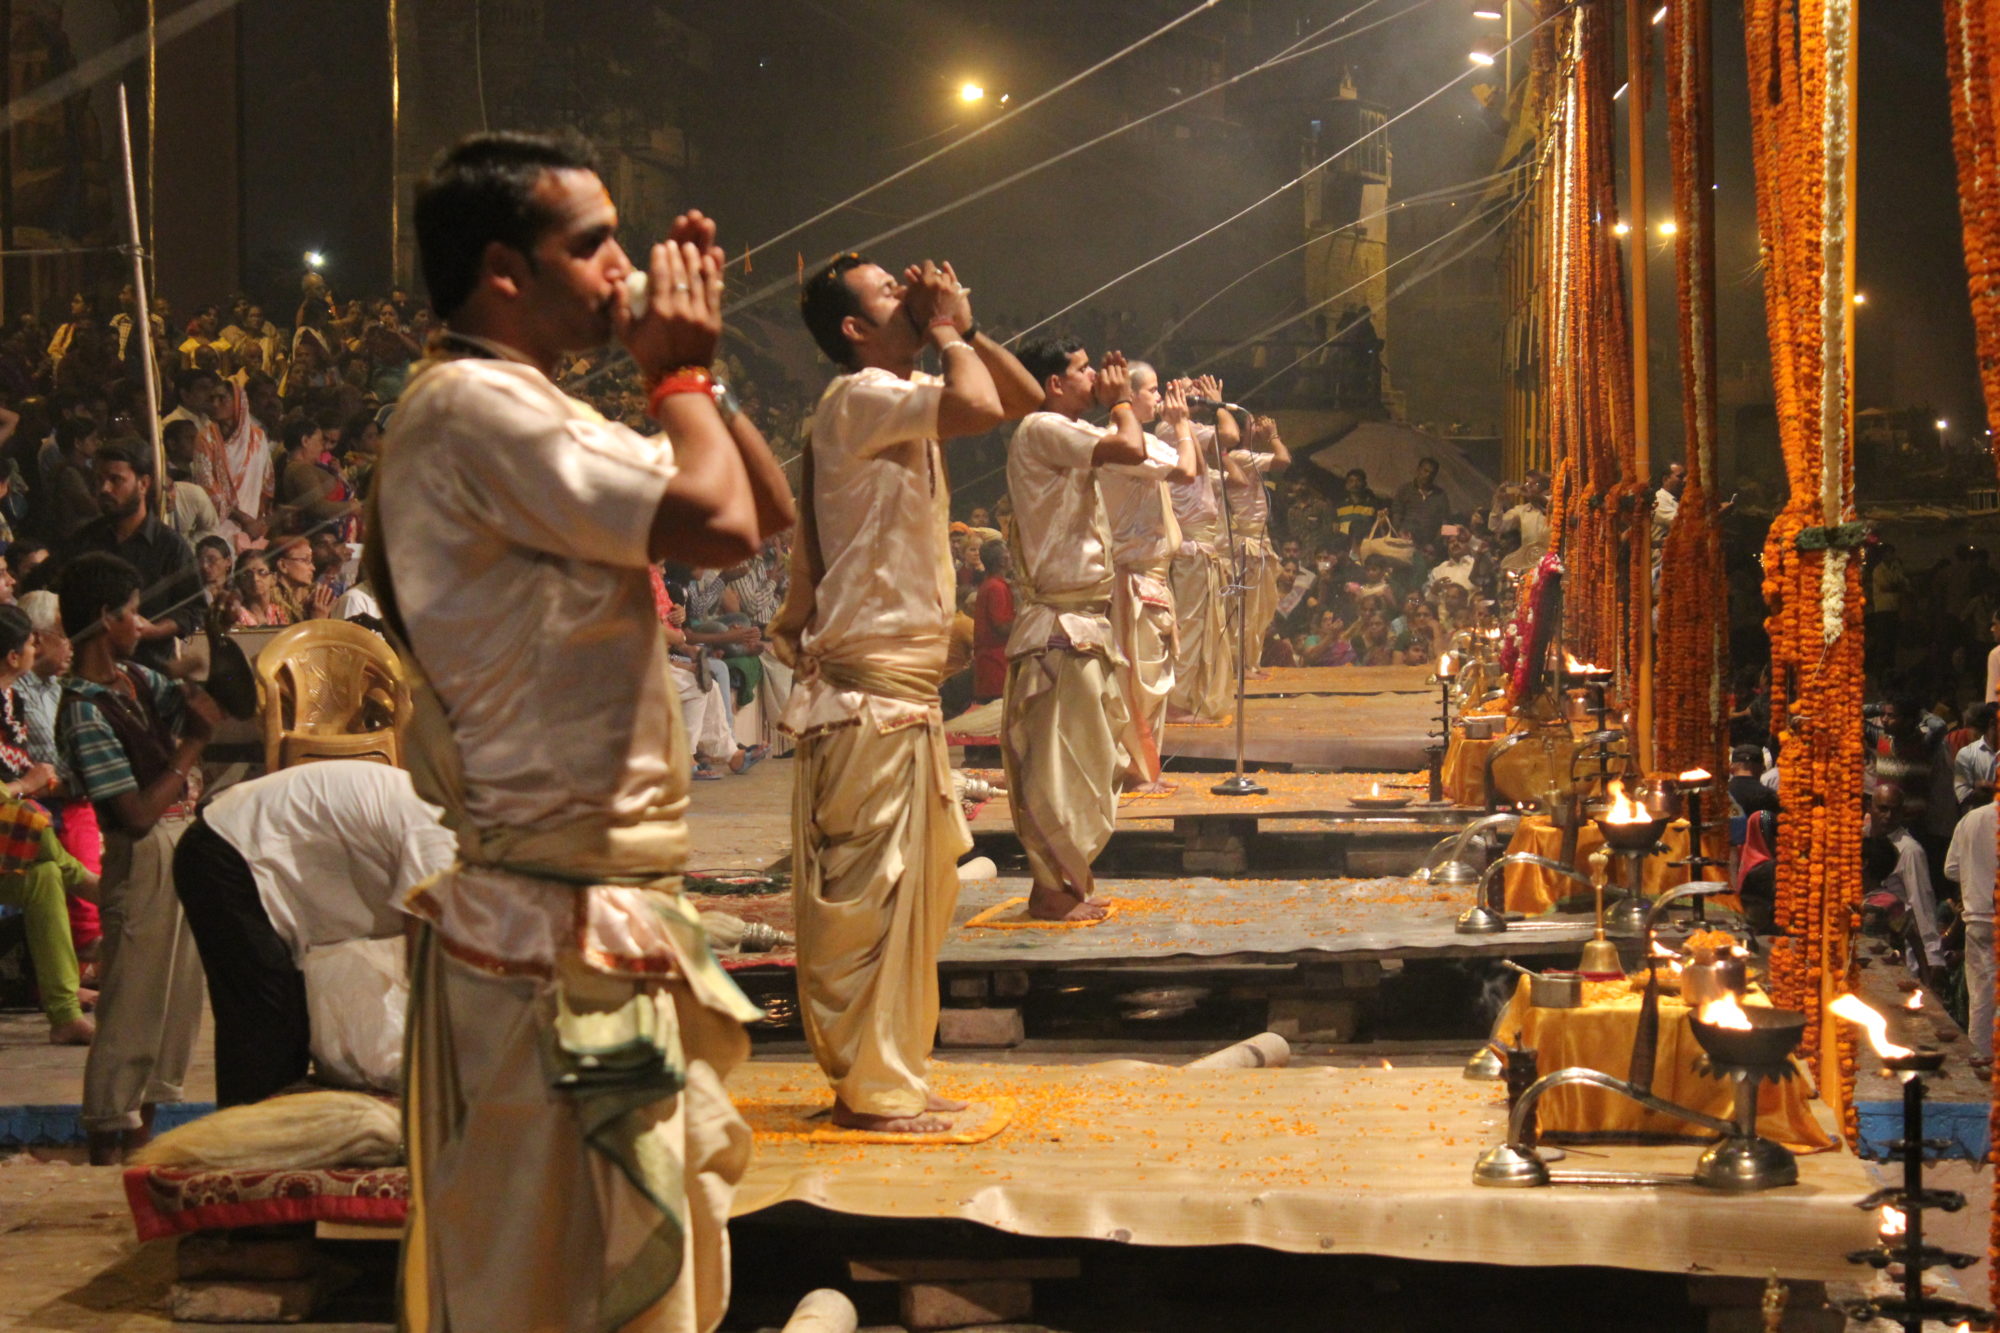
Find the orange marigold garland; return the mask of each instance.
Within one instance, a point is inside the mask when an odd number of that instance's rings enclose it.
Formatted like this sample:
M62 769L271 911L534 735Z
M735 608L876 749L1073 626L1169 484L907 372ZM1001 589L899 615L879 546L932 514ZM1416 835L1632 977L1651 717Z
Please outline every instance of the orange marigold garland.
M1996 96L1992 35L2000 25L2000 0L1946 0L1944 10L1949 86L1965 261L1984 401L1989 425L2000 418L2000 96ZM1990 1299L2000 1303L2000 1198L1996 1200L1990 1223ZM1989 1133L1989 1159L2000 1140L2000 1069L1993 1070ZM2000 436L1995 436L1996 463L2000 463Z
M1853 129L1848 84L1852 54L1852 0L1746 0L1745 23L1760 238L1777 413L1789 495L1766 540L1765 585L1772 650L1772 727L1784 738L1777 885L1777 923L1787 937L1773 953L1774 998L1807 1014L1806 1053L1817 1061L1822 1089L1852 1127L1852 1062L1843 1067L1839 1042L1822 1021L1824 1005L1852 982L1851 939L1860 883L1862 644L1860 562L1852 557L1859 535L1853 512L1845 344L1847 315L1847 158Z
M1727 656L1726 596L1719 525L1714 507L1716 405L1713 149L1708 0L1685 0L1669 8L1667 26L1667 109L1676 228L1675 257L1686 448L1686 485L1664 545L1657 608L1657 646L1654 685L1656 767L1671 773L1697 767L1723 774L1728 723L1724 692Z
M1551 534L1566 567L1565 646L1580 657L1611 666L1628 686L1636 671L1638 626L1632 613L1632 578L1647 576L1644 555L1635 558L1634 540L1644 541L1644 530L1635 527L1632 500L1638 489L1631 415L1631 356L1622 253L1612 227L1617 218L1614 163L1615 30L1608 11L1576 6L1557 21L1553 171L1546 172L1545 330L1548 424L1552 467Z

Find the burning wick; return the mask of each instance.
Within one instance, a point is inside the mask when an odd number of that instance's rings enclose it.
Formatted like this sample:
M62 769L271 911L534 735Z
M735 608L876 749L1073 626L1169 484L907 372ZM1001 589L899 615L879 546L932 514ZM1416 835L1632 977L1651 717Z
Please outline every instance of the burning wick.
M1878 1229L1879 1235L1885 1239L1900 1237L1906 1234L1907 1226L1906 1217L1903 1211L1894 1207L1884 1205L1880 1210L1880 1219Z
M1372 782L1370 793L1371 798L1380 798L1383 794L1379 782Z
M1924 994L1919 988L1909 997L1904 1006L1908 1011L1917 1012L1922 1011L1924 1004Z
M1626 796L1622 782L1615 779L1610 782L1608 790L1612 799L1610 807L1602 817L1603 822L1614 824L1638 824L1651 822L1650 812Z
M1692 785L1704 784L1712 780L1712 775L1706 770L1702 768L1695 768L1679 773L1677 780L1682 783Z
M1724 995L1701 1006L1697 1013L1697 1020L1711 1027L1748 1031L1754 1028L1746 1013L1731 994Z
M1912 1055L1912 1049L1890 1042L1887 1038L1887 1019L1851 993L1839 997L1828 1006L1830 1012L1866 1028L1872 1046L1881 1058L1890 1059Z
M1563 659L1565 673L1572 675L1609 675L1609 669L1592 664L1581 662L1565 648Z
M1449 680L1454 678L1457 673L1456 663L1451 653L1445 653L1440 656L1437 668L1437 675L1440 680Z

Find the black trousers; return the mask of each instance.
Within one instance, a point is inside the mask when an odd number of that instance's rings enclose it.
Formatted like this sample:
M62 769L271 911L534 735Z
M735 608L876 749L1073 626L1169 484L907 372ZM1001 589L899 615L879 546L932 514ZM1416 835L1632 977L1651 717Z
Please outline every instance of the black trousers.
M214 1017L217 1100L222 1107L263 1100L305 1077L310 1062L309 1021L303 976L266 914L246 860L224 839L199 818L179 841L174 858L174 883L202 960Z

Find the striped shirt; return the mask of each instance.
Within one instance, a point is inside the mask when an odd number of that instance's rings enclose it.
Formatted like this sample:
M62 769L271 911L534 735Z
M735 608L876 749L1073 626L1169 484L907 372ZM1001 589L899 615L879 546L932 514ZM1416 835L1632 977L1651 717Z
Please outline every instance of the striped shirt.
M99 804L140 788L126 752L95 700L110 693L110 687L73 676L64 678L63 686L73 697L64 702L57 724L58 747L77 779L82 795ZM130 661L119 664L139 684L149 690L154 713L169 731L177 734L183 709L182 687L160 674Z

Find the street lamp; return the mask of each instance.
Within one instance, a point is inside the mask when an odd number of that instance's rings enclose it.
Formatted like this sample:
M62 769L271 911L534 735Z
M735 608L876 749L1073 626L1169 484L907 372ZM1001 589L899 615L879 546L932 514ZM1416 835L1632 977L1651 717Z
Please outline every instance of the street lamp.
M1854 305L1859 306L1867 305L1867 298L1865 293L1857 291L1853 295L1852 300Z
M306 252L303 257L304 262L308 268L315 270L323 269L326 261L325 256L320 251L312 250Z
M1481 66L1493 66L1496 62L1495 56L1490 48L1490 44L1485 39L1481 39L1468 54L1468 58L1473 64Z
M983 99L985 95L985 89L976 82L968 81L961 85L958 91L959 100L970 105Z
M1512 0L1486 0L1473 9L1472 16L1476 19L1486 21L1500 21L1504 23L1503 38L1505 57L1503 72L1502 103L1504 107L1511 92L1512 82L1514 26ZM1490 66L1496 62L1490 45L1483 39L1469 56L1475 65Z
M1612 230L1616 236L1623 237L1629 235L1631 228L1630 224L1621 220L1614 225Z
M1671 219L1658 224L1657 228L1658 234L1664 237L1671 237L1677 234L1677 223Z

